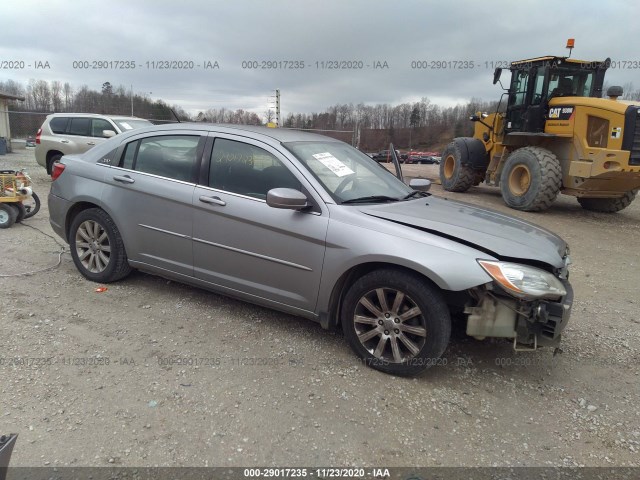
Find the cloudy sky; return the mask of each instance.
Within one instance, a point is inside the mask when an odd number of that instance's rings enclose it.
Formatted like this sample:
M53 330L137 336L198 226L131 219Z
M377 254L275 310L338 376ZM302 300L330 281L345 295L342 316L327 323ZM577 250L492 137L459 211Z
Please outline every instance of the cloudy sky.
M281 90L282 113L320 111L335 103L398 103L427 97L434 103L451 104L477 97L487 100L498 98L499 88L491 84L493 68L497 63L549 54L564 55L566 38L573 37L577 42L572 57L594 60L606 59L636 61L634 69L609 69L607 80L611 85L632 82L640 88L640 3L636 0L506 1L329 0L308 3L300 0L152 1L83 1L59 0L14 2L5 0L0 3L0 80L56 80L99 90L104 81L133 88L134 92L179 105L191 112L221 107L265 112L277 87ZM135 69L91 69L73 68L78 61L94 66L93 61L122 61L135 63ZM154 62L174 61L193 62L192 69L170 70L154 68ZM250 69L245 61L267 67L265 61L284 67L292 61L304 62L304 68ZM337 61L346 61L362 69L327 69ZM412 61L432 66L444 63L447 68L412 68ZM36 62L48 62L50 69L35 69ZM218 69L205 69L206 62L218 62ZM24 68L10 68L9 62L24 62Z

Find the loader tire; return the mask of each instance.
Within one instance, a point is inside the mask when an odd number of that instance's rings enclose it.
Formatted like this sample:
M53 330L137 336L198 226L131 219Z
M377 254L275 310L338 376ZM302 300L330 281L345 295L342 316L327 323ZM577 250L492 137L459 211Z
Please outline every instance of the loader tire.
M454 192L464 192L474 185L476 176L474 171L471 167L467 165L467 152L462 150L457 142L454 141L448 144L442 152L439 173L442 187L447 191Z
M514 209L526 211L540 211L548 209L556 198L562 185L562 172L560 164L555 154L544 148L531 146L517 149L508 156L500 177L500 186L503 199L508 206Z
M582 197L577 199L583 209L596 212L609 213L614 213L622 210L631 204L635 198L638 191L637 189L625 193L622 197L614 198L590 198Z

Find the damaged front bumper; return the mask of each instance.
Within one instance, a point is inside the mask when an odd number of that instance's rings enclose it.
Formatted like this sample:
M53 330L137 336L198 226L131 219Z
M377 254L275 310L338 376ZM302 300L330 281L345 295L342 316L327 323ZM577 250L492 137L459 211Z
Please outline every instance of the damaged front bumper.
M473 306L467 306L463 312L468 315L466 334L481 339L492 337L513 338L515 350L528 349L533 349L544 346L555 347L559 346L562 332L565 328L570 317L573 298L573 289L567 280L562 281L567 293L560 300L523 300L514 298L485 287L475 291L474 296L479 301Z

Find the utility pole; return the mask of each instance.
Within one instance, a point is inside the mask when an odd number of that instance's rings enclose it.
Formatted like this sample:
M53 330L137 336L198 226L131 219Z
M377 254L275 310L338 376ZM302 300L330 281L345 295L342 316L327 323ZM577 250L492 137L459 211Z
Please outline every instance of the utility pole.
M276 109L275 118L275 122L271 122L271 103L268 110L269 114L267 120L267 126L270 128L276 128L280 127L281 112L280 107L280 90L276 88L275 93L276 93L275 98L275 111ZM273 98L271 95L269 98Z
M133 88L131 83L130 95L131 109L131 117L135 116L134 115L133 98Z
M276 88L276 127L280 127L280 118L281 113L280 108L280 90Z

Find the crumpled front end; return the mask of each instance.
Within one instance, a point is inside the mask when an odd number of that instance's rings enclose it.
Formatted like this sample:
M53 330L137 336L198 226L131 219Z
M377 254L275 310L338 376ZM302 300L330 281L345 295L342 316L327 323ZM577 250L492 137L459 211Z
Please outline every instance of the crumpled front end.
M560 343L562 332L569 321L573 299L573 291L570 284L565 282L567 294L557 301L549 300L522 300L502 295L487 287L480 287L471 292L473 297L477 299L477 303L472 306L467 306L464 311L468 316L466 334L481 339L493 337L513 338L515 349L530 348L534 349L543 346L557 347Z
M569 320L573 301L573 290L568 280L568 267L570 260L568 254L564 258L565 266L552 272L524 265L519 266L525 272L518 275L518 265L495 262L478 261L481 265L486 264L487 271L493 276L495 281L469 290L472 301L466 305L464 312L467 316L466 334L479 339L490 337L512 338L516 350L537 348L543 346L557 347L561 340L561 335Z

